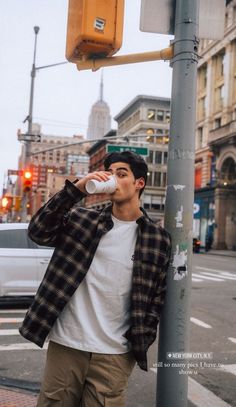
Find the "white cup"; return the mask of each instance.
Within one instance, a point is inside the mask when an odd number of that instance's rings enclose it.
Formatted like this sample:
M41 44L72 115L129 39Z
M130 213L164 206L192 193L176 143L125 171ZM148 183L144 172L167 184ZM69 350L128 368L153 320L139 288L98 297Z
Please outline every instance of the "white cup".
M107 181L99 181L92 179L86 182L85 188L88 193L90 194L105 193L110 194L116 191L117 183L115 176L111 175Z

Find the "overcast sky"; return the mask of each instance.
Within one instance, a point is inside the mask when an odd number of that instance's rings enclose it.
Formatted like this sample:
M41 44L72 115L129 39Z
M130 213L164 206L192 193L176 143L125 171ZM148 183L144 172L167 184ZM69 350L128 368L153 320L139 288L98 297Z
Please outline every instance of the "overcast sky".
M1 135L0 162L0 189L8 169L17 169L18 159L21 145L17 140L17 131L19 127L23 133L27 131L27 123L23 124L29 109L30 75L33 59L34 37L33 27L37 25L40 29L38 36L36 67L65 61L65 48L68 0L0 0L1 10L0 37L1 69L0 80L0 113ZM89 71L78 71L75 64L70 64L38 71L36 76L33 115L33 121L41 124L43 134L72 136L74 134L82 134L86 136L89 115L91 107L98 99L101 70L95 72ZM116 115L136 96L140 94L169 97L171 92L171 78L172 72L168 62L155 61L107 68L104 68L104 97L110 108L112 118ZM157 50L169 46L170 36L140 32L139 27L141 0L126 0L123 43L119 54L133 53L152 50ZM112 120L112 127L116 129L116 123Z

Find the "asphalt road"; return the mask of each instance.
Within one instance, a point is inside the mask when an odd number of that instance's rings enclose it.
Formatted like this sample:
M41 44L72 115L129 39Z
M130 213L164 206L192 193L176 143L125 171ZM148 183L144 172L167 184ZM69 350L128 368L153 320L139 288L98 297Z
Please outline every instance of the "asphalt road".
M202 385L227 403L232 407L236 407L236 314L235 310L236 300L236 257L215 256L204 254L194 254L193 259L193 277L191 295L190 352L212 352L213 356L212 360L207 360L211 365L198 366L190 370L190 375L193 380ZM20 306L16 309L0 310L0 384L7 384L38 391L45 361L46 350L33 349L30 343L18 335L17 330L25 311ZM156 370L155 365L157 358L157 342L149 349L149 372L145 373L136 366L131 376L127 396L127 407L153 407L155 403ZM189 407L194 405L189 402Z

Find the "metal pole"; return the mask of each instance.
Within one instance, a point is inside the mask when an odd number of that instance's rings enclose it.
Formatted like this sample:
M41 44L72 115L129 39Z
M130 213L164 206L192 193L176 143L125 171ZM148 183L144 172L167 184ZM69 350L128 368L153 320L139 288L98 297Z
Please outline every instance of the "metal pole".
M154 51L150 52L140 53L124 55L113 57L99 58L95 59L79 60L76 62L78 70L83 70L92 69L92 71L96 71L102 67L110 66L114 66L133 63L143 62L147 62L159 60L170 60L173 56L173 49L171 45L169 48L166 48L159 51Z
M35 26L34 29L35 34L34 51L32 68L31 73L31 79L30 98L29 108L28 121L28 128L27 132L28 134L32 134L32 130L33 112L34 92L34 85L36 73L35 61L36 61L37 38L37 36L40 28L37 26ZM30 157L29 159L30 151L30 142L26 141L26 156L25 163L26 165L29 163Z
M189 351L190 300L191 284L192 252L193 207L194 189L194 165L196 93L198 33L199 0L176 0L175 26L174 55L172 62L173 66L173 75L171 105L171 117L168 168L168 181L165 214L165 226L172 236L173 254L172 263L168 271L166 300L160 324L159 339L156 407L187 407L187 401L188 379L187 374L180 373L182 367L174 367L179 364L188 362L182 354Z
M31 73L31 78L30 97L28 118L28 128L27 132L29 135L32 134L32 123L34 94L34 83L36 74L36 70L35 63L36 59L37 39L37 35L39 31L40 27L36 26L35 25L34 30L35 35L34 48L33 61ZM27 219L27 212L28 196L28 192L23 192L22 204L21 221L26 223ZM30 152L31 146L30 141L26 141L25 144L24 166L25 169L29 164L30 162Z

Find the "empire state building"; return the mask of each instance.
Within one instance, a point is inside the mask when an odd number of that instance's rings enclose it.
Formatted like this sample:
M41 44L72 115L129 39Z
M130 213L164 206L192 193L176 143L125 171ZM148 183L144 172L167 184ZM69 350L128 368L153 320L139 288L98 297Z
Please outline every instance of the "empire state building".
M101 78L99 97L99 100L92 106L91 111L89 117L87 136L87 140L92 140L102 138L111 128L111 120L110 109L108 105L104 100L103 95L103 75Z

